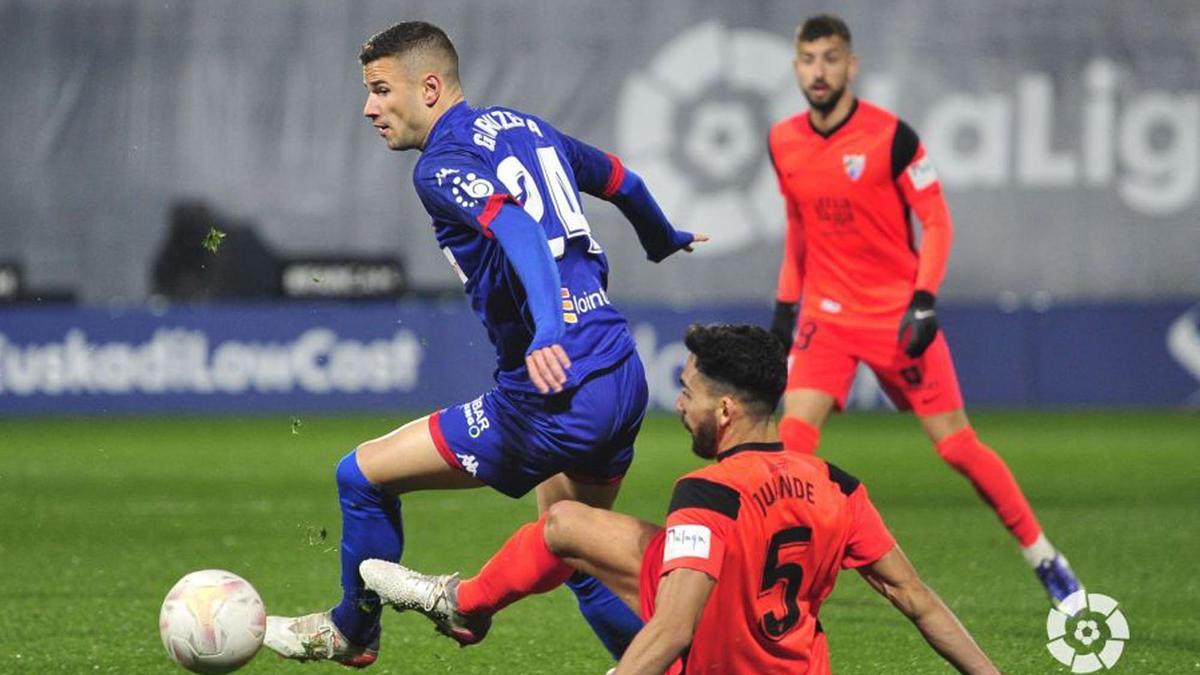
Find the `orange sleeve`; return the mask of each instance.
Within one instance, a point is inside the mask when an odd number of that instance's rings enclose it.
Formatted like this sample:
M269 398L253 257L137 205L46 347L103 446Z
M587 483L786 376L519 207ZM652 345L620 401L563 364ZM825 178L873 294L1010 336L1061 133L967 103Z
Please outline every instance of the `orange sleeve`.
M786 217L786 225L783 256L778 281L776 298L779 302L791 304L798 303L801 296L804 272L804 238L803 223L799 208L794 199L790 196L775 160L774 153L769 142L768 147L779 184L780 193L785 203Z
M737 490L725 484L690 474L676 482L666 520L662 575L681 567L704 572L714 579L719 579L725 555L725 546L740 510L740 496Z
M689 508L676 511L669 516L665 525L665 536L662 571L663 575L680 568L692 569L703 572L714 579L719 580L725 556L726 543L732 523L727 516L702 508Z
M897 176L896 181L905 202L916 214L922 225L922 239L915 290L923 290L936 295L944 278L952 244L953 230L951 219L938 176L927 155L924 146L919 144L910 164Z
M847 506L851 513L850 533L841 565L843 569L857 568L877 561L894 548L897 543L883 522L881 517L870 500L865 485L860 484L849 496Z

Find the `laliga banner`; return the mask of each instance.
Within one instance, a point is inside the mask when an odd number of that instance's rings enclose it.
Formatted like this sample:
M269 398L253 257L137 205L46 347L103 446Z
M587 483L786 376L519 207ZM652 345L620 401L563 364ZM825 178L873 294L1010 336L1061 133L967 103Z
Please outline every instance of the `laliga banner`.
M427 411L473 399L490 386L495 356L475 316L463 304L400 304L355 304L206 306L155 312L140 310L9 309L0 312L0 415L140 413L286 413L366 410ZM1116 305L1005 312L992 308L948 307L942 315L969 406L1200 406L1200 306L1165 304L1148 306ZM646 368L653 409L672 410L677 392L677 378L687 354L682 338L691 322L759 323L768 313L740 305L681 309L640 305L625 310ZM856 380L848 401L852 408L886 408L889 402L865 369Z

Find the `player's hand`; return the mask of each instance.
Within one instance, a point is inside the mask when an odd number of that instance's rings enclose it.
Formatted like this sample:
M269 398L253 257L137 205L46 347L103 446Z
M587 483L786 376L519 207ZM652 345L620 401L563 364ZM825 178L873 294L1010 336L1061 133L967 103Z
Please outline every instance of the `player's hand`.
M904 351L909 357L916 358L920 357L930 345L936 336L939 329L935 309L936 298L933 294L926 291L916 290L913 295L911 302L901 322L898 334L898 341L903 347Z
M699 233L694 233L693 236L692 242L681 249L684 251L690 253L694 252L696 245L702 243L707 242L711 239L707 234Z
M570 368L571 362L562 346L556 343L530 351L526 356L525 360L530 379L541 394L560 393L567 379L566 370Z

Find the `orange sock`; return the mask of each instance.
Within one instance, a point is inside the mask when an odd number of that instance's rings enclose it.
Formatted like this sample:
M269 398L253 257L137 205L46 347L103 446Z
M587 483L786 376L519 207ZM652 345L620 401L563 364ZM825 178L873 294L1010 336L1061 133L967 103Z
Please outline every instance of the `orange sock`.
M458 591L459 611L465 614L492 614L527 596L550 591L565 582L575 570L548 550L543 535L546 518L545 513L537 522L524 525L513 534L475 577L461 582Z
M1033 544L1041 533L1041 528L1029 504L1007 465L999 455L979 440L971 426L943 438L935 447L942 458L970 481L983 499L991 506L1005 526L1024 548Z
M819 445L820 430L795 416L784 416L779 425L779 434L785 449L813 455Z

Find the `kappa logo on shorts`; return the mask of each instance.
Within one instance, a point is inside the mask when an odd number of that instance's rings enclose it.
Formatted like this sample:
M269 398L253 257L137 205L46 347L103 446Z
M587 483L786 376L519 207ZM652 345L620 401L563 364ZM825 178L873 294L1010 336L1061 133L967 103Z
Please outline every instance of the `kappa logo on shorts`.
M708 558L711 546L711 531L708 527L701 525L680 525L667 528L663 561L666 562L676 558L687 557Z
M490 427L490 422L483 410L483 401L481 396L473 401L462 405L461 407L468 429L469 436L473 439L477 439L486 430Z
M479 464L476 456L471 454L455 453L456 458L457 458L462 466L463 470L473 476L477 476Z

